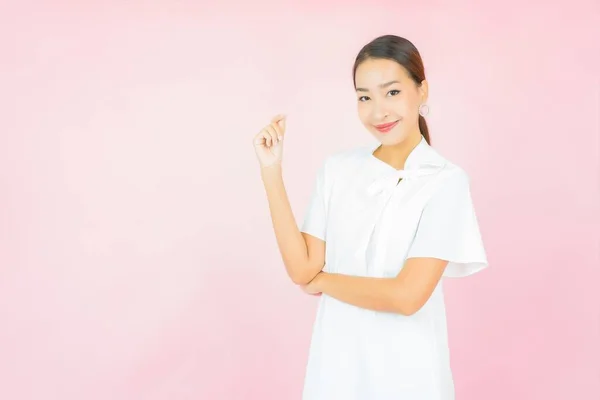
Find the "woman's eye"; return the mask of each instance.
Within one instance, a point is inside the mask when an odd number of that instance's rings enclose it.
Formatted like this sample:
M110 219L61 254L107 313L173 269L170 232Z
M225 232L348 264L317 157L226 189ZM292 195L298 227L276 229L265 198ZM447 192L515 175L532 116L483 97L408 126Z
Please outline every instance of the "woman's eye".
M393 94L394 96L400 93L400 91L398 90L392 90L387 93L391 93L395 92L395 94Z
M365 100L369 98L366 96L361 96L359 99L359 101L367 101Z

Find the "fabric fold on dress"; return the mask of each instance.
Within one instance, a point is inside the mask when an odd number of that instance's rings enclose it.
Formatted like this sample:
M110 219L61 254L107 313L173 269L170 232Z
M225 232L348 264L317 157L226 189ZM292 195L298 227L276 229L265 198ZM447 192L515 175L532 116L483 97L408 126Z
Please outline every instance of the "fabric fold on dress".
M388 193L398 185L400 179L407 181L434 174L438 172L442 167L438 164L423 164L415 168L392 171L383 174L383 176L377 178L367 187L367 194L370 196L375 196L384 193Z

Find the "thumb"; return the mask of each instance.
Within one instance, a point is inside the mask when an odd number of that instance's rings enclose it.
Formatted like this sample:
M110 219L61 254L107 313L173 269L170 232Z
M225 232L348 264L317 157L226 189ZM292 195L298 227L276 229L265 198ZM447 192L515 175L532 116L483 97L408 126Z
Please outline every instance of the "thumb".
M283 116L282 119L278 120L280 121L278 122L281 127L285 130L286 126L286 122L287 116Z
M275 123L286 117L286 115L282 113L274 116L271 120L272 123Z

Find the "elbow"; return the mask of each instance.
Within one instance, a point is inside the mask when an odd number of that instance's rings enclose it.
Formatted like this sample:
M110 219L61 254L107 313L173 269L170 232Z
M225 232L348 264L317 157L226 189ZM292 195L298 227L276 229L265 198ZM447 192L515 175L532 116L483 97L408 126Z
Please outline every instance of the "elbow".
M421 308L421 306L410 305L408 306L407 306L403 309L402 314L406 316L411 316L417 313Z
M315 275L311 274L311 269L306 266L301 265L295 268L291 268L289 274L290 278L294 284L299 285L307 285L313 279Z
M392 312L406 316L411 316L415 314L422 308L423 304L409 297L405 296L401 296L395 295L391 302L391 308L390 306Z
M406 316L412 316L420 311L427 301L427 296L400 280L394 278L390 287L390 296L389 294L391 312Z
M300 262L290 263L287 267L288 274L293 283L297 285L306 285L312 281L319 272L323 269L324 265L317 265L308 261L304 262Z
M290 277L293 283L297 285L305 285L307 284L312 280L308 278L307 274L297 273L296 274L292 274Z

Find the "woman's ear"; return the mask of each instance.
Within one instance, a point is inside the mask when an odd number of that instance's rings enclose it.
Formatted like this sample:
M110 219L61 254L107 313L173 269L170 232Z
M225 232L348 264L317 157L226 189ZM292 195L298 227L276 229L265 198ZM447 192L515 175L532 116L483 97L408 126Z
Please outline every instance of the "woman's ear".
M428 84L427 80L422 80L420 85L419 86L419 90L421 97L422 103L423 103L427 102L428 98Z

